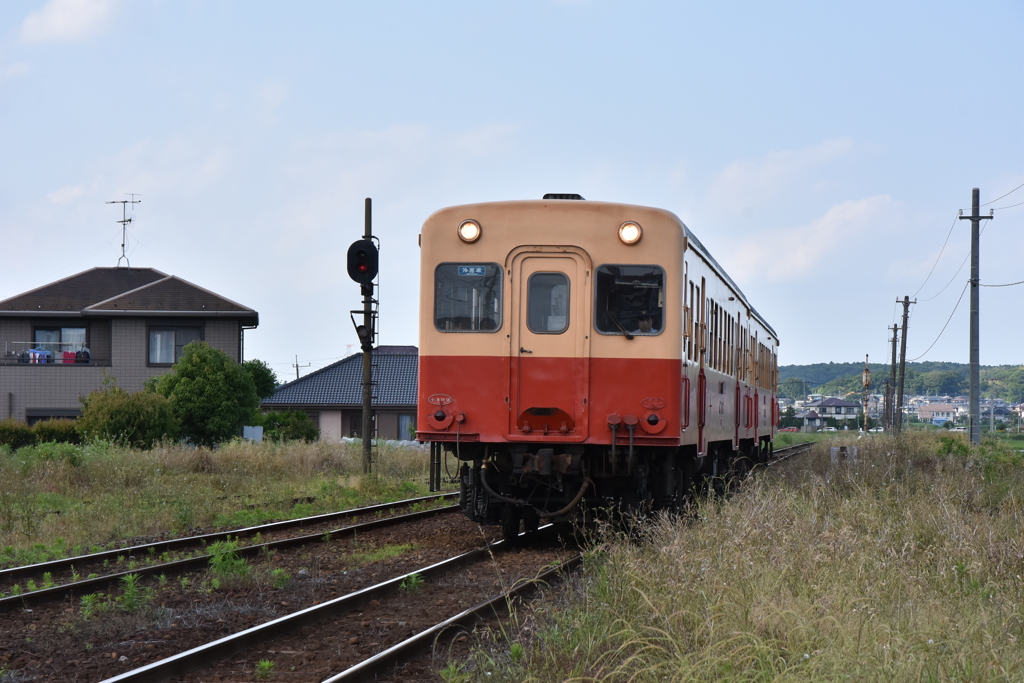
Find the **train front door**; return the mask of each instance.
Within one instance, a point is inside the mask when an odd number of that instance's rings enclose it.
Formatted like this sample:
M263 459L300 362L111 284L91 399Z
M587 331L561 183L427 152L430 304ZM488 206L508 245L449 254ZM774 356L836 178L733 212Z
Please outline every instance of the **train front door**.
M588 431L589 336L591 271L586 254L572 251L539 251L535 248L515 254L511 260L511 288L514 293L510 342L510 437L529 439L547 437L553 440L580 441L586 439Z

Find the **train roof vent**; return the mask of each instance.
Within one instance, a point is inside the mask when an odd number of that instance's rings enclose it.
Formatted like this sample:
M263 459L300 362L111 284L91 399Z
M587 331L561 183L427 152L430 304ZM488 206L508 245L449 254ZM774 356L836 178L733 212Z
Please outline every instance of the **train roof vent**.
M578 194L572 193L548 193L543 196L543 199L547 200L551 199L558 200L584 200L584 197Z

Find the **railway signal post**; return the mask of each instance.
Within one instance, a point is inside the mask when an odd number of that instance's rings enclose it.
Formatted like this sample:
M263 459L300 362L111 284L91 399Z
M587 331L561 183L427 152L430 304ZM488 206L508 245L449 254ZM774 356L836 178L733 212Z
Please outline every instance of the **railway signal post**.
M362 391L362 457L364 474L371 471L372 391L372 350L375 339L376 317L375 306L379 303L373 298L374 290L374 280L378 273L378 250L372 234L371 207L371 198L365 198L365 211L364 236L349 247L347 258L347 268L350 277L360 285L363 301L363 310L350 311L350 316L360 312L364 315L362 324L356 324L354 317L352 318L363 354Z

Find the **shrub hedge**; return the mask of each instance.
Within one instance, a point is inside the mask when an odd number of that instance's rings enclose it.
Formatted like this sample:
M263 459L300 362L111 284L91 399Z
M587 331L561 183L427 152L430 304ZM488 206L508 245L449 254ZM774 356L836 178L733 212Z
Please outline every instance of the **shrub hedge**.
M28 425L13 418L10 418L0 421L0 445L6 445L14 449L22 448L23 447L33 445L37 442L37 435Z
M68 419L54 419L37 422L32 429L40 443L47 442L78 444L82 443L82 437L78 430L78 424L76 420Z

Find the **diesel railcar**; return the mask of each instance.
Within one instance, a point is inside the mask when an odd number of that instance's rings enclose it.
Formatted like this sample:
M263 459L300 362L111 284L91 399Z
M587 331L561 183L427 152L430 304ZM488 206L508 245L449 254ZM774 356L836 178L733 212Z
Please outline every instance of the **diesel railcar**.
M544 199L471 204L441 209L426 219L421 232L420 340L417 439L431 443L431 455L457 461L463 511L476 522L501 525L507 537L536 529L542 519L568 521L582 508L667 508L679 505L694 488L738 472L770 456L776 421L777 335L690 230L671 212L655 208L584 200L574 195L547 195Z

